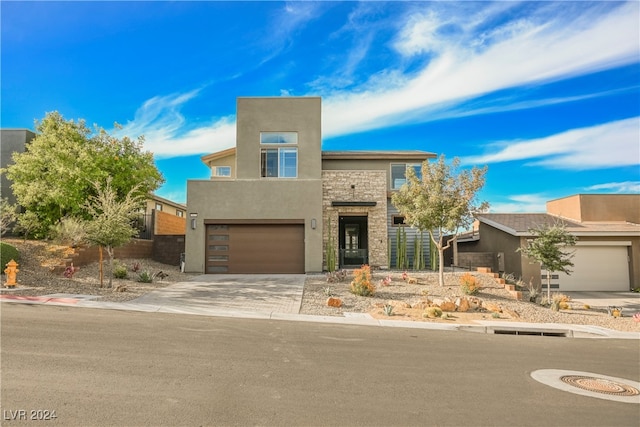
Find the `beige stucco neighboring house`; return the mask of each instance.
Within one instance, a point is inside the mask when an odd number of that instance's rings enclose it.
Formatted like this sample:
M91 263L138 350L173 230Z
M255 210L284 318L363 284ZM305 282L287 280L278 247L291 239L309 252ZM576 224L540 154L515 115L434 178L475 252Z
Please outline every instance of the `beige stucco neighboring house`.
M325 249L329 236L333 236L339 267L351 267L369 264L375 267L389 267L389 249L393 246L394 230L403 221L390 204L390 194L404 183L407 167L416 167L436 154L420 151L322 151L321 118L321 99L317 97L269 97L263 98L237 98L236 147L201 157L211 170L211 178L207 180L189 180L187 186L187 222L185 271L208 273L299 273L323 271L326 267Z
M501 272L510 273L528 283L539 285L546 282L546 273L538 263L533 262L516 250L526 244L533 236L530 230L546 224L562 223L578 239L576 246L572 248L574 265L571 274L557 273L552 275L551 287L561 291L625 291L640 287L640 195L630 194L579 194L546 202L547 213L490 213L477 215L478 229L466 239L461 239L458 244L457 264L461 266L485 266Z

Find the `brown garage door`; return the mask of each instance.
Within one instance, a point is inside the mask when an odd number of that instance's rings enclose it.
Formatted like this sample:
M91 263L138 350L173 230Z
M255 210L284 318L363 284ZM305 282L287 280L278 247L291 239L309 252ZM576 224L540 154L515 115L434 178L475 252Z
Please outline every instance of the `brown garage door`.
M255 274L274 273L293 274L304 273L304 224L212 224L207 226L206 265L206 273Z

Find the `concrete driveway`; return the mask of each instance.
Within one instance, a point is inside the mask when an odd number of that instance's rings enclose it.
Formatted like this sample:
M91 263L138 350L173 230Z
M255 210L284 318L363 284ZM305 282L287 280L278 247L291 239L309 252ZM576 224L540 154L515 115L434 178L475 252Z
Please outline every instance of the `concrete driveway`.
M631 316L636 313L640 312L640 294L629 292L598 292L592 291L590 292L585 291L581 292L562 292L571 297L572 301L576 301L589 305L593 308L605 308L613 306L622 308L624 316Z
M246 314L285 313L297 314L300 310L305 279L305 274L266 275L204 275L192 277L189 281L181 282L151 292L131 301L129 303L162 307L164 312L173 311L178 313L191 312L241 312Z

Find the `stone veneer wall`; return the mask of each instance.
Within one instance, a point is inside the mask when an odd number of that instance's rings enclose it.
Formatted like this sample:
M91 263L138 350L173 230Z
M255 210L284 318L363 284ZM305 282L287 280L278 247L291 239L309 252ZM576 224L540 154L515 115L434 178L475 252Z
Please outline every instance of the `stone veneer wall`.
M336 254L339 254L338 242L339 222L339 215L360 215L368 217L368 243L369 263L373 268L388 267L387 252L387 184L386 171L374 170L326 170L322 172L323 190L323 265L326 269L326 246L328 239L328 222L331 217L331 231L336 247ZM376 202L376 206L338 207L332 207L332 201L339 201Z

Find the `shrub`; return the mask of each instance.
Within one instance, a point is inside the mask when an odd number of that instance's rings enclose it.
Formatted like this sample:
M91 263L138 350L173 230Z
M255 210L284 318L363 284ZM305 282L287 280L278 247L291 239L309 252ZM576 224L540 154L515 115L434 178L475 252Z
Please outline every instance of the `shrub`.
M460 285L463 293L467 295L474 295L478 293L479 287L477 280L474 276L469 273L465 273L460 280Z
M441 317L443 313L441 309L438 307L429 307L427 308L426 308L423 314L424 319L425 318L434 318Z
M385 304L383 307L384 314L387 316L392 316L394 307L393 306L389 304Z
M74 267L72 263L71 264L71 265L66 267L63 273L63 275L65 278L72 279L76 271L79 270L79 267Z
M334 283L338 282L342 282L346 279L347 275L346 271L344 269L340 270L327 273L326 278L327 276L327 282Z
M551 308L554 311L558 311L561 309L566 309L567 306L568 308L568 302L570 301L570 297L561 293L554 293L552 296L552 301L550 302Z
M113 273L113 277L119 279L125 279L129 276L128 275L127 267L121 264L116 264L114 267Z
M135 273L137 273L140 269L141 267L140 262L136 262L138 261L134 262L133 262L131 266L131 271Z
M79 219L71 217L64 217L56 225L52 227L50 232L51 236L56 242L74 247L86 242L86 231L85 224Z
M19 262L20 256L18 250L14 246L1 242L0 243L0 254L1 270L3 275L5 267L6 269L6 264L13 259L17 262Z
M351 292L357 295L362 296L373 296L375 293L375 286L371 280L371 273L369 265L363 265L360 269L356 269L353 274L354 278L351 283Z
M143 272L139 273L137 281L143 283L151 283L153 280L153 278L149 271L141 271Z

